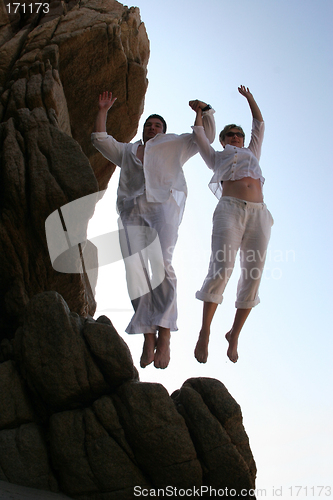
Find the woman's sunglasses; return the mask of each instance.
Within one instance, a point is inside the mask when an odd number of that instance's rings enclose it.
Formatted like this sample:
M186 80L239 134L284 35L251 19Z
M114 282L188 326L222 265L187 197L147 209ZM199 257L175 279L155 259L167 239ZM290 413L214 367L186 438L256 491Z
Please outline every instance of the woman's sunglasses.
M225 136L230 138L236 136L240 138L244 138L244 134L243 134L240 132L227 132L225 135Z

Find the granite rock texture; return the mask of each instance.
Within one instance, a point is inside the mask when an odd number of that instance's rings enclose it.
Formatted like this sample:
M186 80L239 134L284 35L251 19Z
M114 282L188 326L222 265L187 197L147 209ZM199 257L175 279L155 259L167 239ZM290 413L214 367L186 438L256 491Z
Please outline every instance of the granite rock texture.
M220 381L207 378L193 378L186 381L181 388L170 396L162 384L140 382L128 347L105 315L96 320L81 317L70 311L64 299L56 291L39 293L31 299L25 311L23 324L17 329L12 345L11 359L0 363L0 408L5 409L0 415L0 480L25 486L63 493L73 498L87 500L134 499L134 487L147 491L162 488L200 488L204 486L233 489L238 493L255 487L256 468L242 420L241 408Z
M105 190L115 167L93 148L90 138L97 110L98 95L104 90L112 90L118 98L106 125L117 139L125 142L131 140L135 134L143 108L147 82L147 66L149 55L149 41L137 7L128 8L114 0L51 1L47 3L29 2L8 2L0 1L0 255L0 339L12 336L21 322L24 308L33 295L48 290L55 290L64 297L71 310L82 316L93 315L96 307L94 296L97 274L80 271L80 257L76 256L77 272L69 274L59 273L52 268L45 236L45 222L50 214L76 200L91 196L80 221L80 231L84 240L88 222L101 193ZM92 245L85 248L86 258L91 262L97 262L96 250Z

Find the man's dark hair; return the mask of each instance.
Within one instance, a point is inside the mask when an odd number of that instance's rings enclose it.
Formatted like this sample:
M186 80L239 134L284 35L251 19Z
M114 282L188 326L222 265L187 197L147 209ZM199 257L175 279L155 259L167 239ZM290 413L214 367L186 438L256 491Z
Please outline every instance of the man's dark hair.
M146 123L149 119L154 118L158 119L162 122L163 126L163 133L166 133L167 127L166 121L165 121L163 117L157 114L151 114L146 120L144 124L144 128L145 127Z

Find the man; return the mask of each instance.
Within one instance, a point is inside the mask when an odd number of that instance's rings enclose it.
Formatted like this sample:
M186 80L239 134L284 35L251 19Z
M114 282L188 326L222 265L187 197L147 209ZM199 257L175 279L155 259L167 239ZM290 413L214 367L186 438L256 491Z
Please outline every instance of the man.
M178 231L186 201L187 188L182 165L198 151L193 134L166 134L167 122L159 115L150 115L143 126L143 140L132 143L120 143L106 133L106 123L107 113L116 100L109 91L99 95L99 108L92 137L93 145L108 159L121 168L117 198L117 206L120 217L120 242L126 268L127 284L135 313L130 323L126 329L126 333L143 333L145 337L140 366L145 367L153 362L156 368L166 368L170 360L170 331L177 331L176 277L171 264L173 251L178 237ZM205 131L211 143L215 137L214 109L202 101L191 101L190 106L196 105L201 107ZM160 247L160 254L157 249L154 235L158 236ZM148 270L151 266L152 278L150 278ZM161 278L161 266L162 261L163 274ZM146 287L142 276L145 276Z

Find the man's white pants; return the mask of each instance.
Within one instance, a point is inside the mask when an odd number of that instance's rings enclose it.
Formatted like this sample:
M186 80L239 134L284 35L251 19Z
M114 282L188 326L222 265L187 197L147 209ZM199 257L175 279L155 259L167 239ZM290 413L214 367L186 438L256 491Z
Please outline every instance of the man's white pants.
M125 264L127 284L129 293L135 313L126 329L126 333L156 333L159 327L170 328L171 331L177 331L176 277L171 263L173 252L178 236L179 217L180 209L172 195L166 203L155 203L147 202L145 194L136 198L132 206L121 212L119 223L120 244Z
M222 304L224 290L233 270L237 253L240 249L241 276L238 283L237 292L236 308L245 309L254 307L260 302L258 292L265 261L267 248L273 223L273 218L264 203L253 203L231 197L222 196L216 208L213 216L212 249L208 273L200 290L196 294L196 298L203 301Z

